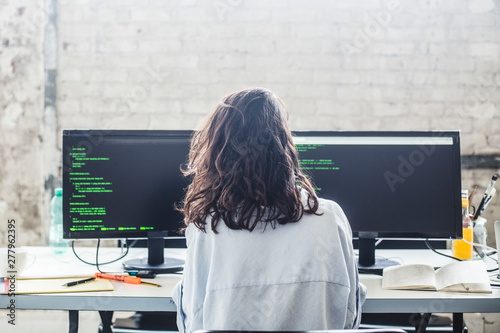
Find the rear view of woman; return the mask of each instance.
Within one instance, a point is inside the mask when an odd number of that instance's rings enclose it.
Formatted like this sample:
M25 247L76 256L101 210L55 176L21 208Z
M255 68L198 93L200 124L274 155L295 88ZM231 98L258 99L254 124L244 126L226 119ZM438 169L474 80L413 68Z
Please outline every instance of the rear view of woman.
M298 158L287 123L287 112L279 98L269 90L257 88L235 92L223 98L192 138L188 167L185 173L193 177L182 206L185 216L187 245L188 249L183 278L173 291L178 310L177 324L181 332L191 332L198 329L241 330L313 330L355 328L359 325L366 288L359 283L350 226L341 208L333 201L318 198L311 183L300 170Z

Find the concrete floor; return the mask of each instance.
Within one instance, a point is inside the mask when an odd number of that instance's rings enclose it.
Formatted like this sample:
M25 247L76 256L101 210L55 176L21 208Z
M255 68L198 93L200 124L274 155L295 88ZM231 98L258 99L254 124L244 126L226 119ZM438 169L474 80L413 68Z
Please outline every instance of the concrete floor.
M61 311L43 311L21 310L16 313L16 326L9 325L6 317L7 311L2 309L0 312L0 332L5 333L45 333L68 332L68 316L67 312ZM465 314L464 318L469 328L469 333L496 333L500 332L500 314L476 314ZM79 333L97 333L100 320L98 313L90 311L81 311L79 317ZM116 313L116 316L122 317L126 317L132 313Z

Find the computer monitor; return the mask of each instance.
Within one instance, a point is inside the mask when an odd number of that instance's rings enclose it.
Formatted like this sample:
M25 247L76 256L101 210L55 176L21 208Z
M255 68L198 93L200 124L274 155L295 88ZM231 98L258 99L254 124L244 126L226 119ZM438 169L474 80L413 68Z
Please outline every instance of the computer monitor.
M359 268L379 270L388 265L397 264L388 260L375 260L375 238L428 239L446 239L461 238L462 234L460 142L458 131L417 131L373 132L351 131L325 132L294 132L294 138L302 167L313 181L319 197L336 201L344 211L359 242Z
M148 239L148 258L133 259L125 262L125 268L131 270L151 270L161 273L173 272L182 269L183 260L163 257L165 240L185 237L178 232L183 226L183 216L174 206L183 199L189 180L184 177L180 170L181 165L186 163L190 139L192 131L144 130L64 130L62 135L63 175L63 237L67 239Z
M381 132L338 131L294 132L294 141L298 151L302 169L312 178L319 196L336 201L346 213L354 234L359 240L359 267L377 269L394 263L387 260L375 260L375 239L380 238L417 239L449 239L462 237L461 216L461 184L459 131ZM184 237L178 232L183 225L183 216L173 206L182 200L190 180L185 178L180 171L180 166L186 162L192 131L110 130L63 130L63 221L64 237L68 239L110 238L122 239L148 238L149 256L147 261L128 263L127 269L156 267L158 271L164 269L158 263L163 261L163 239ZM179 262L167 263L166 271L179 266Z

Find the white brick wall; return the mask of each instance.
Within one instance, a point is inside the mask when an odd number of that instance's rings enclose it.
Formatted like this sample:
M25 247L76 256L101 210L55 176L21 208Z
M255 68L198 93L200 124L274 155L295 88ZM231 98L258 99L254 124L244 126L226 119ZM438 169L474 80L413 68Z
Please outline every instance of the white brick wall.
M331 1L327 0L183 0L59 0L57 85L58 128L195 128L223 95L238 89L251 86L265 86L277 92L289 108L292 129L351 130L392 130L461 129L463 154L500 153L500 4L492 0L432 0L428 1L386 0ZM40 144L43 85L42 29L43 13L36 0L7 0L1 2L0 61L1 158L10 162L0 169L1 179L8 179L0 191L0 216L5 219L12 214L27 221L35 219L44 208L34 200L43 191L37 161L42 158L39 150L29 151L19 150L18 144ZM464 173L464 187L484 186L494 170L477 170ZM485 214L489 219L500 219L498 199ZM41 243L43 231L34 227L27 233L34 243ZM23 112L11 113L19 104ZM24 170L25 177L20 177L16 170ZM16 192L16 199L9 193Z
M42 29L40 23L44 16L42 8L34 1L23 0L19 1L0 1L0 185L0 236L0 247L5 247L7 243L7 221L14 219L16 223L16 245L33 245L43 242L42 236L43 230L40 226L42 203L40 199L43 185L42 166L43 156L41 138L43 95L43 84Z

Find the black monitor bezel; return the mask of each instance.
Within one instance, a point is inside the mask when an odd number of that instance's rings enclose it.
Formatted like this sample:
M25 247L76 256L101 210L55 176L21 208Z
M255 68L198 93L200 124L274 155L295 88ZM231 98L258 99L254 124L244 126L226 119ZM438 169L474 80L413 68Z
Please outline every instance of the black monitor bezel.
M68 152L67 141L68 137L72 135L88 136L78 144L91 146L100 144L105 136L141 136L154 137L177 138L190 141L193 131L191 130L153 130L131 129L111 129L107 130L101 129L64 129L62 132L62 157L63 191L63 238L75 240L82 239L148 239L148 231L113 231L104 233L99 231L95 232L91 231L87 232L70 231L70 222L67 219L67 210L68 204L64 189L68 187L68 171L69 163L67 153ZM179 228L174 229L168 228L156 231L163 233L164 238L177 239L182 239L186 237L179 232Z
M359 136L363 137L378 136L406 137L411 136L417 137L440 136L452 137L453 142L453 153L454 163L457 167L452 171L457 182L454 187L454 194L457 198L461 197L460 141L460 131L317 131L293 131L293 136L317 136L354 137ZM67 130L62 131L63 143L62 151L63 164L63 188L67 174L67 164L65 160L65 137L75 134L82 135L93 135L92 140L87 140L86 144L94 145L99 143L103 136L116 135L144 135L153 136L158 135L170 137L178 137L190 140L193 134L193 130L131 130L115 129L111 130L91 129L82 130L78 129ZM461 217L461 205L459 201L455 209L454 220L456 221L454 233L436 233L431 230L425 230L420 233L382 232L377 233L376 238L409 239L440 239L461 238L462 234ZM99 238L120 239L136 239L147 238L147 232L119 232L106 234L104 238L100 232L71 232L67 223L63 219L64 238L69 239L95 239ZM173 230L167 230L166 237L179 238L184 238L184 236ZM365 230L358 230L354 225L353 230L353 235L355 238L359 236L359 232Z
M355 225L351 224L354 238L358 238L360 232L364 233L367 232L376 238L391 239L417 240L428 239L446 240L451 239L458 239L462 237L462 222L461 189L462 189L461 178L460 131L454 130L437 130L435 131L293 131L293 135L299 137L323 137L401 137L450 137L453 142L452 148L453 152L453 178L455 181L453 191L453 195L456 199L456 203L453 214L454 228L448 232L435 232L432 230L423 230L417 233L413 232L392 232L388 231L382 232L377 232L373 230L363 230Z

